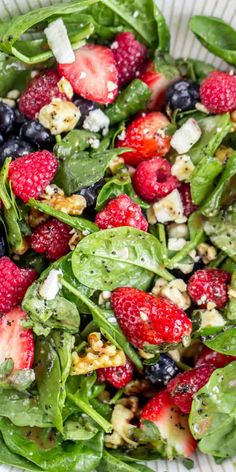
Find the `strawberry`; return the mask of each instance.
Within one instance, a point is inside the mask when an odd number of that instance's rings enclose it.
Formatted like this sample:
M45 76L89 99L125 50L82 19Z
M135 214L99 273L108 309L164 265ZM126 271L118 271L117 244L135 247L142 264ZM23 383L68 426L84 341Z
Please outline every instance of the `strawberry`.
M175 405L177 405L183 413L188 413L190 412L193 399L195 393L205 385L208 381L215 368L213 365L203 365L193 369L179 374L173 379L169 383L167 386L167 389L170 394Z
M189 183L181 183L181 184L178 190L180 194L184 210L184 215L188 217L195 211L198 209L198 206L194 204L192 200L190 187Z
M58 70L59 74L64 77L70 82L74 92L86 99L94 101L103 104L108 104L114 101L118 93L118 73L116 68L114 56L112 50L105 46L92 44L88 44L75 51L75 62L68 64L58 64Z
M21 322L27 318L26 313L19 307L15 307L0 317L0 363L7 359L11 358L14 363L14 371L22 369L28 369L32 367L34 356L34 340L32 330L23 328Z
M38 198L39 196L44 190L48 184L50 184L56 173L58 168L58 162L55 156L50 152L45 150L32 153L18 158L10 164L9 172L9 176L14 194L25 202L27 202L31 198Z
M211 364L216 368L214 369L222 368L229 364L231 362L236 360L236 356L233 356L222 354L218 352L214 351L209 348L204 346L203 350L200 353L198 357L196 362L195 367L198 367L203 365L207 365Z
M165 135L165 130L169 124L169 121L165 115L159 112L150 112L152 113L145 114L135 119L128 125L124 139L118 139L117 144L118 147L126 147L133 148L133 152L125 152L122 156L126 164L137 166L142 160L149 159L155 156L164 156L170 150L170 136Z
M207 307L208 302L214 302L217 308L223 308L228 300L227 289L227 284L230 280L230 274L225 271L218 269L213 268L211 269L204 269L196 271L190 278L188 282L188 292L191 298L199 307L203 308Z
M164 104L165 100L165 93L168 88L172 83L174 78L176 79L178 75L173 75L173 73L169 76L163 72L159 71L155 66L154 62L148 61L144 66L139 77L141 80L147 84L151 91L151 97L148 104L148 110L155 110L159 109Z
M117 35L114 41L111 46L114 56L118 73L119 86L121 87L128 83L136 77L142 66L147 56L148 51L146 47L141 43L135 39L133 33L129 32L122 32Z
M154 202L164 197L174 190L179 185L178 181L176 177L171 175L171 165L167 160L160 157L157 157L150 160L141 162L138 166L133 176L133 185L136 192L143 200L150 202Z
M126 226L130 226L144 231L148 231L148 224L146 220L142 214L140 207L135 203L125 194L120 194L117 198L110 200L103 210L97 213L95 220L95 224L96 223L100 229L106 229L115 227Z
M35 230L31 237L31 247L37 252L41 254L45 254L49 260L56 260L69 252L69 241L71 238L71 227L54 218L52 218L44 223L40 224Z
M161 439L166 446L165 456L166 454L170 459L177 456L189 457L194 451L197 444L191 434L188 424L188 417L182 414L178 407L175 406L167 390L165 390L160 392L147 403L144 408L141 415L141 428L142 426L142 420L153 422L157 427L159 431Z
M155 297L135 288L123 287L115 289L111 297L111 304L122 330L127 338L135 347L144 348L146 343L156 345L160 345L166 343L179 343L184 339L190 337L192 324L190 320L185 313L170 301L162 297Z
M14 306L20 303L22 300L28 287L32 284L37 277L37 272L33 269L24 269L20 268L12 261L8 257L4 256L0 258L0 312L5 312L9 310Z
M219 114L230 112L236 109L236 75L227 72L217 71L218 70L211 72L209 76L204 79L200 87L200 96L202 104L207 108L210 113Z
M98 381L105 382L107 382L113 386L119 389L124 387L132 380L133 376L134 369L133 365L129 359L127 357L125 365L117 367L102 368L97 370L97 377Z

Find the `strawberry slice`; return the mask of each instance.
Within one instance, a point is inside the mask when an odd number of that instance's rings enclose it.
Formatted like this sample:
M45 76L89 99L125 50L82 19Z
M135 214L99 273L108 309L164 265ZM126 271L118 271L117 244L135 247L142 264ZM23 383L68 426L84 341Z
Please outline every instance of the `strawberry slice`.
M34 360L34 340L32 330L23 328L20 321L27 319L26 313L19 306L12 309L0 318L0 363L7 359L11 358L14 363L14 371L31 368Z
M169 74L162 72L156 68L154 62L150 61L143 67L139 78L147 84L151 91L151 96L148 105L148 110L157 110L161 108L164 103L165 99L165 93L169 86L172 84L173 80L176 80L177 76L173 77L173 73Z
M103 104L108 104L114 101L118 93L118 74L113 53L111 49L101 45L88 44L75 51L75 62L68 64L58 64L58 71L60 75L65 77L72 85L74 92L86 99L94 101Z

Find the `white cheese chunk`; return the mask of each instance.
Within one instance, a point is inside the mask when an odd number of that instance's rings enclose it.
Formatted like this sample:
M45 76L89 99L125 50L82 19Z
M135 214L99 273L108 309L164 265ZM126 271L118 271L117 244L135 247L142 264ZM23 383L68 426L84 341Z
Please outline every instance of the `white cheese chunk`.
M179 154L183 154L188 152L195 143L200 139L201 135L201 129L195 119L189 118L173 135L171 141L171 145Z
M65 24L61 18L58 19L50 23L48 27L44 31L47 38L48 44L54 55L56 60L59 64L67 64L75 62L75 55L70 42Z
M161 223L165 223L171 221L178 223L183 223L188 219L184 215L184 210L182 200L180 194L176 188L169 194L165 197L160 200L153 205L153 210L156 217L157 221Z
M108 133L110 121L103 111L99 109L94 109L96 110L91 110L88 115L85 119L83 124L83 128L89 131L93 132L97 132L102 131L102 134L105 135Z
M55 298L61 287L61 285L59 281L59 276L63 274L61 270L52 269L49 273L47 277L44 281L40 286L39 289L39 293L42 298L46 300L52 300Z
M184 154L177 156L177 157L171 169L171 173L174 177L175 175L179 181L183 181L187 180L193 171L195 167L189 155Z

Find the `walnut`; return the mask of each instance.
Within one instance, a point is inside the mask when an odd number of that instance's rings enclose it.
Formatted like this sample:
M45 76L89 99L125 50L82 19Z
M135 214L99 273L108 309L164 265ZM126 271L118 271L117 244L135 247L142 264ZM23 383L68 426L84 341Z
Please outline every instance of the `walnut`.
M132 412L135 417L138 417L140 412L139 405L139 401L138 397L134 396L129 396L131 397L124 397L120 399L117 403L122 405L126 408L127 408Z
M47 215L43 213L36 209L30 209L29 213L28 214L27 221L31 228L33 228L33 229L40 225L40 224L45 222L49 219L49 215Z
M121 404L116 404L113 411L111 421L113 427L113 431L112 435L105 435L105 443L107 447L114 447L114 432L115 434L116 446L126 443L133 446L136 446L136 443L130 439L130 434L132 430L135 426L129 423L134 418L134 414L130 409L126 408ZM121 439L116 435L118 434ZM120 444L116 443L120 442Z
M13 252L18 255L22 255L26 253L30 247L30 245L29 241L25 238L22 239L22 244L18 249Z
M190 307L191 302L190 298L187 292L187 287L185 283L182 279L174 279L168 283L164 279L160 278L156 282L152 290L152 293L155 297L160 295L167 298L177 305L181 309L185 310Z
M83 237L83 235L81 231L79 230L72 230L71 234L73 235L69 241L69 246L71 250L74 250L77 245L81 240Z
M234 151L231 147L226 147L222 145L216 150L215 155L216 157L219 161L224 163L228 158Z
M41 202L45 202L56 210L59 210L69 215L81 215L86 206L86 201L84 197L80 195L74 195L68 196L57 194L46 200Z
M197 248L198 253L202 260L204 264L208 264L211 261L215 259L216 259L217 253L217 251L215 247L205 243L201 243Z
M151 393L152 396L152 387L149 381L144 379L136 379L138 380L133 380L126 385L124 389L124 394L128 396L136 396L141 395L146 397L147 396Z

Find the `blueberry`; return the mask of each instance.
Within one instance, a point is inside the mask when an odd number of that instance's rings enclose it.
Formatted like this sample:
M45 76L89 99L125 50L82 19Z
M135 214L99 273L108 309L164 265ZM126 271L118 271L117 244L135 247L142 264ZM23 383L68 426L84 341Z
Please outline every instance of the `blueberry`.
M6 255L7 253L7 245L5 233L2 223L0 226L0 257L2 257Z
M2 145L4 141L4 138L1 132L0 135L0 147Z
M36 120L32 120L32 121L25 122L21 127L20 132L20 137L21 137L25 140L35 145L40 149L51 149L55 143L55 139L51 134L48 129L47 129L37 121Z
M6 157L16 158L17 157L29 154L29 153L34 152L34 149L29 142L24 141L18 137L10 137L0 148L0 163L2 164L4 161Z
M79 191L79 194L83 196L86 199L87 207L91 207L95 205L98 192L103 185L105 180L101 179L99 181L92 185L88 187L84 188Z
M24 123L28 121L26 117L19 111L20 110L16 108L15 111L15 117L14 130L15 128L19 129Z
M170 380L180 371L172 358L165 354L161 354L158 360L155 364L146 365L144 369L144 377L157 387L161 388L167 385Z
M15 113L13 109L8 105L2 102L0 102L0 132L6 134L4 133L9 133L12 129L14 124L15 118Z
M199 84L191 80L185 79L180 79L170 86L166 93L166 101L172 110L179 109L183 111L186 111L194 108L196 103L200 101L199 90Z
M79 97L74 100L74 104L79 108L81 115L80 119L79 120L76 125L76 128L80 128L82 125L86 117L87 115L88 117L89 112L97 108L95 103L91 101L81 98L83 97Z

